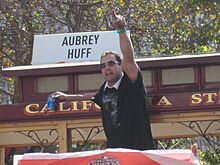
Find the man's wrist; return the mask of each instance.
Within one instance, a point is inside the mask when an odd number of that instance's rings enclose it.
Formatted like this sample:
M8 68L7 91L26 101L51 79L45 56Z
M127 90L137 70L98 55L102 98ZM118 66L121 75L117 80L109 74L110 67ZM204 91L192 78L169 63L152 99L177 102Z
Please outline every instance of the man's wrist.
M124 27L120 29L117 29L117 33L119 34L126 33L126 28Z

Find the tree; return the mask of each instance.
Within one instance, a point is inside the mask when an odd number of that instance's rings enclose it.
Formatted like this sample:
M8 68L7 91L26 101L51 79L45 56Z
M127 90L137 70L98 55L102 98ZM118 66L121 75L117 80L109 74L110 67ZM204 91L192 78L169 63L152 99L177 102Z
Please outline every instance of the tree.
M35 33L36 34L61 33L85 31L86 28L89 31L94 31L100 27L98 27L100 23L97 19L100 17L93 14L97 10L96 7L103 3L102 1L92 2L88 1L88 2L81 3L78 1L62 1L46 0L48 1L40 0L32 0L34 1L22 0L23 1L17 0L13 1L9 0L0 1L0 16L1 20L0 25L0 64L2 68L13 66L26 65L31 64L33 41ZM0 100L4 100L5 95L13 96L14 91L16 91L16 81L14 86L14 81L9 78L1 78L0 85L1 98ZM6 81L10 86L8 89L5 84ZM15 100L16 97L12 97L11 100ZM89 16L94 15L94 18Z
M220 34L220 2L216 1L199 0L155 0L151 1L133 0L116 0L112 1L108 0L95 0L91 1L85 0L65 0L61 1L57 0L35 0L31 1L25 0L2 0L0 3L0 12L1 22L0 27L1 31L0 38L1 65L5 67L17 65L26 65L31 63L33 40L33 36L36 34L60 33L105 30L111 30L110 21L111 10L114 9L119 13L125 16L128 22L128 29L130 29L136 52L142 56L151 55L153 56L158 55L191 54L198 53L215 52L220 50L219 42Z
M131 30L136 52L142 56L151 55L151 56L160 55L194 54L199 53L215 52L220 50L220 31L219 33L220 25L220 1L194 0L159 0L147 1L135 0L131 1L111 1L111 3L117 5L122 12L126 17L129 23L129 29Z

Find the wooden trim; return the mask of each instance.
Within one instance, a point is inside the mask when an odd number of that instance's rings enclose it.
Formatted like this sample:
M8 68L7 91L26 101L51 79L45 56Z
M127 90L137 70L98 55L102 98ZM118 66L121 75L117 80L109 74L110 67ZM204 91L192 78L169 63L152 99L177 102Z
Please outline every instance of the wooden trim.
M69 120L65 121L67 122L67 128L77 128L88 127L88 125L91 125L91 127L102 126L102 119L100 118L93 118L95 119L91 119L75 120Z
M60 123L66 122L65 123L67 128L75 128L93 126L102 126L102 122L101 118L95 118L91 119L86 119L66 120L62 120L58 121L56 120L52 121L30 122L24 122L16 123L18 122L5 124L0 124L0 133L3 132L23 131L34 130L44 130L58 128ZM220 116L220 111L214 111L210 112L198 112L192 113L194 112L188 113L178 113L178 112L174 114L153 114L149 117L151 123L171 123L183 121L193 121L214 120L219 120Z
M220 116L220 111L214 111L216 112L184 113L169 114L153 115L150 116L150 120L153 133L155 139L176 137L191 136L200 136L188 128L178 123L179 122L185 122L196 121L205 124L201 129L206 129L206 122L207 124L211 121L215 120L219 120ZM68 152L68 129L75 128L82 130L82 133L85 133L85 136L88 132L86 131L94 127L102 127L102 118L94 118L92 119L88 119L66 120L58 121L36 122L10 123L8 124L0 124L0 133L7 133L19 131L23 131L26 132L30 130L39 131L57 129L58 133L58 140L57 144L59 145L59 152ZM103 131L100 135L93 139L94 141L107 140ZM71 138L70 141L75 142L82 140L84 140L76 136L75 139ZM211 129L208 133L219 135L219 132L215 131L215 129ZM160 130L163 125L169 126L168 130ZM13 141L14 146L26 146L22 143L16 144L17 143ZM10 144L1 143L0 147L10 146ZM178 132L178 127L181 127L184 132ZM172 130L175 126L176 131ZM26 145L35 145L29 143ZM172 125L176 125L173 127Z
M75 74L74 77L74 82L73 80L74 84L74 93L79 93L79 86L78 81L79 77L78 79L79 75L80 74Z
M68 145L67 132L67 126L65 121L62 121L58 122L58 129L57 127L58 131L58 135L59 149L59 153L63 153L68 152L68 148L67 143Z
M171 123L187 121L194 121L213 120L219 120L220 118L220 111L214 111L210 112L204 112L188 113L184 113L166 114L152 114L150 117L150 122L153 123Z
M61 64L56 64L40 65L36 66L36 65L31 66L15 67L3 69L0 73L0 75L10 77L31 76L53 75L61 74L66 73L86 73L97 72L100 70L99 67L99 62L97 61L89 62ZM137 62L140 67L140 68L145 69L162 68L169 67L182 67L200 65L210 65L219 64L220 62L220 55L219 53L215 53L213 54L191 55L174 56L168 57L160 57L148 58L136 59Z
M76 84L74 82L75 77L74 74L72 74L68 76L68 92L73 93L74 93L74 87Z
M45 121L41 122L43 121L39 122L19 122L4 124L0 124L0 133L3 132L25 131L34 130L44 130L57 128L57 121L49 121L43 122Z
M5 165L5 159L4 148L0 148L0 165Z
M196 78L197 76L198 90L200 91L205 88L204 87L203 84L204 86L203 82L204 84L203 77L204 79L203 75L204 71L203 66L198 66L197 69L197 74Z

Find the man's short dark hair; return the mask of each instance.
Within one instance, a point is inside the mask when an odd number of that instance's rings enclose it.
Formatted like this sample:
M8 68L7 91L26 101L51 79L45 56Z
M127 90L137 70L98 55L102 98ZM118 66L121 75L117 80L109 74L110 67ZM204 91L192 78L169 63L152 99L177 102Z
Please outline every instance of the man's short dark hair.
M101 56L100 60L104 57L111 54L112 55L114 55L116 60L119 64L119 66L122 62L121 56L117 53L113 51L105 51L107 52L103 52Z

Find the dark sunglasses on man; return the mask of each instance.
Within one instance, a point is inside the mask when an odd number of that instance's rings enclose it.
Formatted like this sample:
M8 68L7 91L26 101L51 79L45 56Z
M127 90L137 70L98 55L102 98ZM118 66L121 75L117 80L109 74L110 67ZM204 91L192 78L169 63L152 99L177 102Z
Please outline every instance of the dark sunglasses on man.
M101 63L100 65L100 69L105 69L107 65L109 67L116 65L114 64L120 64L118 63L120 62L111 60L106 63Z

